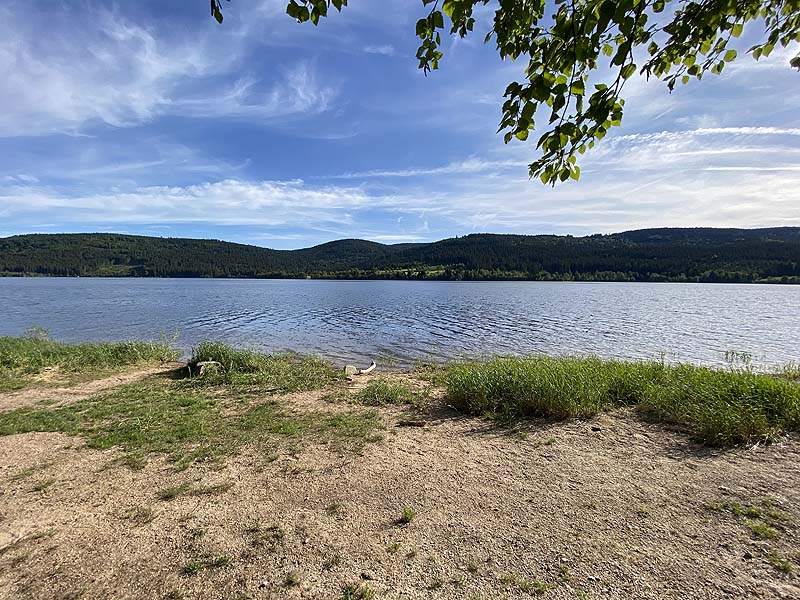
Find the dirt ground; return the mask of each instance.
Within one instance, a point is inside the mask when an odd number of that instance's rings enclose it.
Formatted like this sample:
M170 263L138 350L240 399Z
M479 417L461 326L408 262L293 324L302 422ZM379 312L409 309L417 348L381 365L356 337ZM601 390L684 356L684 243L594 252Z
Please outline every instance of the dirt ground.
M800 598L800 439L796 436L769 446L716 451L692 444L683 433L642 421L626 409L586 422L528 422L509 429L441 407L421 418L425 426L397 426L408 415L402 408L380 409L385 426L381 438L356 455L313 443L269 453L254 447L226 460L223 466L195 466L181 473L164 459L154 458L139 472L113 462L119 452L86 449L81 439L58 434L35 433L0 437L0 597L17 599L172 598L370 598L447 598L758 598ZM0 396L0 410L34 402L66 402L132 379L34 393L17 392ZM760 513L774 510L773 539L761 539L750 530L765 518L738 514L729 507L742 505ZM184 494L170 500L160 499L159 491L185 482L216 493ZM322 391L287 396L302 410L325 405Z

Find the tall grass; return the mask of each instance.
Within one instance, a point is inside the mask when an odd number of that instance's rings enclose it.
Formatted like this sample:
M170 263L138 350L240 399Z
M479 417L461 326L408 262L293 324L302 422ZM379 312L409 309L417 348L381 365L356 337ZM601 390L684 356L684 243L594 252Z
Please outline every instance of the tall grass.
M236 349L219 342L203 342L194 349L189 366L193 373L198 373L197 362L214 361L220 364L220 369L212 369L202 376L195 379L196 384L238 384L262 386L283 392L318 389L343 378L343 373L328 362L315 357L290 354L268 354L247 350Z
M571 357L558 358L538 356L527 358L505 357L487 360L455 363L446 368L445 383L449 402L464 411L475 414L489 414L502 418L533 416L561 419L589 417L622 405L637 405L643 413L654 419L684 425L697 440L709 445L724 446L773 439L782 432L800 430L800 386L780 378L747 370L718 370L687 365L669 365L659 362L634 362Z
M67 344L50 339L41 334L20 337L0 337L0 390L19 389L31 383L35 375L42 373L45 369L56 368L63 374L72 375L118 368L139 363L173 360L177 359L178 353L166 344L134 341Z

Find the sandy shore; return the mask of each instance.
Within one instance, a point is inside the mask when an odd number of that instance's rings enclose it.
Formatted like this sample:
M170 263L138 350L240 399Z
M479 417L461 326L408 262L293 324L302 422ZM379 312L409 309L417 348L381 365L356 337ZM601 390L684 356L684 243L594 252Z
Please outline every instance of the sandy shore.
M140 471L119 463L120 451L87 449L82 438L52 433L29 433L0 437L0 597L48 599L87 598L527 598L800 598L800 528L800 439L796 436L771 445L717 452L690 442L683 433L643 421L625 408L586 422L527 422L509 428L454 412L435 395L431 407L424 413L401 407L378 408L381 427L358 452L314 440L247 447L222 462L179 470L163 457L153 456ZM64 403L152 374L150 369L97 383L0 395L0 412L27 405ZM322 390L269 397L297 411L343 411L348 407ZM356 378L351 389L386 373ZM769 526L775 536L759 535L758 525ZM255 394L247 402L267 401ZM412 417L416 426L399 425ZM391 375L413 381L411 374Z

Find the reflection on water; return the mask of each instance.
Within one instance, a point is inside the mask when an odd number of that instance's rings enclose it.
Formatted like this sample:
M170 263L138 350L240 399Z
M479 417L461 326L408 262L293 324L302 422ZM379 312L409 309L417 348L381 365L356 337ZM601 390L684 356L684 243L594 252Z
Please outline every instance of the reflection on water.
M422 358L439 359L487 354L544 352L551 354L592 353L611 357L652 358L664 353L673 359L722 365L725 350L749 352L759 364L777 364L800 358L800 286L535 282L432 282L178 279L0 278L0 335L19 335L32 325L46 326L56 338L71 341L158 337L160 333L177 334L177 344L186 351L201 340L212 339L248 347L316 353L340 361L390 360L401 366Z

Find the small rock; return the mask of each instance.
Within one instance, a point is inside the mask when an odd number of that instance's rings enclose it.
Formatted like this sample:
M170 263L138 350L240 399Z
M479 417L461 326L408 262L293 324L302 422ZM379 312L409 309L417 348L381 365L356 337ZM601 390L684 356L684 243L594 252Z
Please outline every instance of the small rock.
M746 560L750 560L753 558L753 554L751 552L747 551L746 550L742 557Z
M601 427L597 426L591 426L591 430L595 432L598 432L602 430Z
M374 577L372 573L367 571L365 571L360 574L361 579L369 581L374 580Z
M268 583L266 580L262 580L259 584L259 589L263 589L267 587L268 587Z

